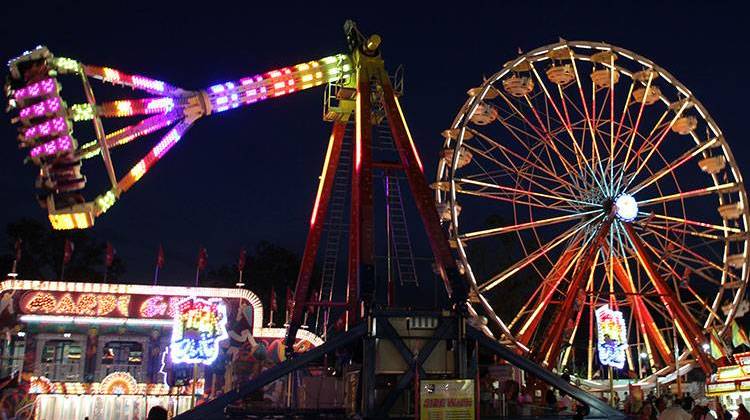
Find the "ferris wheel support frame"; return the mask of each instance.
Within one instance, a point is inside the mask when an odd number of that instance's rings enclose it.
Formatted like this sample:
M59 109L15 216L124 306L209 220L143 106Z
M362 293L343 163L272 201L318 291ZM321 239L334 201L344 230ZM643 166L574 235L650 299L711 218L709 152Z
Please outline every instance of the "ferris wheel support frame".
M684 309L671 289L663 285L664 281L654 266L641 239L636 234L630 223L625 223L624 227L631 244L632 244L638 260L643 266L645 271L658 293L668 312L675 319L675 326L689 347L689 349L694 356L698 364L704 372L709 376L712 372L712 368L711 363L706 354L701 350L703 334L701 333L700 329L691 316ZM715 361L718 366L726 365L723 357Z

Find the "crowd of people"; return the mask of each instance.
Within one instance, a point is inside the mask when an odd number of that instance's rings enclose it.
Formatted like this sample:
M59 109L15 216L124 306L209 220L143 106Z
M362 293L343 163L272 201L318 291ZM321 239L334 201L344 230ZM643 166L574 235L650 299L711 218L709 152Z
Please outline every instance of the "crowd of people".
M637 411L636 416L642 420L689 420L693 419L698 420L750 420L750 413L743 404L739 404L736 417L724 406L710 407L706 405L697 404L689 393L685 393L682 397L667 395L657 397L651 392ZM626 414L629 410L627 402L624 407Z

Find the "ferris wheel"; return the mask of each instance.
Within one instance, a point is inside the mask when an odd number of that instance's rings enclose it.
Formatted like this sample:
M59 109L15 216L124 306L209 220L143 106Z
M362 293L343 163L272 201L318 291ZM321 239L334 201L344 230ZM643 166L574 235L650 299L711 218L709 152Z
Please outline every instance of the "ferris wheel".
M443 132L445 142L434 186L440 214L448 228L463 269L492 327L549 367L560 369L575 357L586 359L584 376L591 380L596 364L596 310L606 305L623 313L627 333L627 367L641 378L651 374L664 375L677 365L698 366L710 374L713 365L722 365L729 349L722 343L744 294L747 282L748 226L747 196L739 169L721 130L702 104L676 78L650 60L625 49L602 43L561 41L518 56L481 85L468 91L469 96L450 128Z

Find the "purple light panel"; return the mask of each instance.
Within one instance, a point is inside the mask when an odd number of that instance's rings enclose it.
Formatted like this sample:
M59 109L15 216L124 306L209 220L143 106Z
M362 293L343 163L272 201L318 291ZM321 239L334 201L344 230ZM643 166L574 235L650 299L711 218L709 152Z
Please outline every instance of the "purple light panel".
M73 150L73 139L68 135L64 135L41 145L35 147L31 149L30 154L31 157L36 158L54 155L63 152Z
M50 115L57 115L62 109L62 101L60 97L53 97L30 106L21 109L19 113L19 117L25 120Z
M48 78L32 84L20 89L15 92L14 97L17 100L21 100L50 94L56 92L57 86L55 80L52 78Z
M27 128L24 132L24 140L30 141L40 137L44 137L56 135L64 133L68 131L68 126L64 117L58 117Z

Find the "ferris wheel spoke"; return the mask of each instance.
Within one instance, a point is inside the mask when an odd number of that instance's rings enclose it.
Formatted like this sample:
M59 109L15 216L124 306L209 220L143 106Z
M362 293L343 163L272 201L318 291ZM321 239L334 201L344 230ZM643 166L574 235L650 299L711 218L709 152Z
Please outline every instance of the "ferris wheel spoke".
M483 140L491 143L500 150L509 162L515 167L515 165L511 159L506 155L510 155L521 161L525 164L537 169L558 181L561 185L565 185L573 196L574 194L574 189L579 188L557 175L557 173L544 166L540 166L542 163L538 156L534 153L532 148L526 148L537 160L538 164L531 161L499 143L476 129L468 129L472 133Z
M669 222L661 223L653 222L638 221L634 222L637 226L641 226L650 230L655 229L659 229L669 233L673 233L689 235L694 237L716 241L722 241L729 240L729 237L722 235L709 234L704 232L700 232L695 230L691 230L681 227L685 224L679 223L670 224Z
M610 78L609 94L610 104L610 119L609 117L610 128L609 132L610 136L609 163L610 187L610 194L614 194L614 153L615 143L614 139L615 103L614 98L615 94L614 71L615 71L614 64L614 57L613 53L610 57L610 68L609 72Z
M742 229L726 226L717 225L699 221L670 216L666 216L661 214L655 213L651 213L639 212L640 215L648 217L651 217L663 220L680 223L686 225L701 227L709 229L712 229L727 233L742 233Z
M598 164L601 175L602 182L597 182L602 192L607 190L602 183L606 178L606 173L602 165L602 160L600 156L597 143L598 143L597 139L598 137L595 132L595 125L592 121L592 116L590 116L585 96L583 90L575 58L572 50L569 50L570 54L570 57L575 76L575 81L577 85L582 105L583 105L586 123L588 126L591 137L592 147L592 160L595 159ZM593 90L594 100L595 104L595 99L596 89ZM595 153L596 158L593 157Z
M600 210L592 210L586 212L556 217L512 225L472 232L468 232L457 236L464 241L498 235L510 232L514 232L550 225L576 220L595 213L600 212Z
M720 316L699 296L688 282L684 275L681 275L675 271L673 267L667 264L666 266L675 279L679 279L683 280L679 287L684 289L691 293L699 304L712 316L723 323ZM721 285L709 276L700 271L695 270L695 268L683 263L677 258L670 258L683 267L692 270L693 273L700 276L705 280L715 285L719 286ZM646 242L643 243L653 252L658 255L657 251Z
M679 110L676 114L672 119L667 127L665 127L659 138L646 156L638 167L635 172L630 178L629 182L625 185L624 189L627 190L634 179L636 179L640 172L645 166L666 137L666 136L679 118L681 117L682 113L686 108L689 102L685 101L682 105ZM628 165L626 164L624 169L623 174L627 171Z
M519 340L524 343L529 344L533 333L536 329L545 311L551 308L550 302L557 291L562 281L568 273L580 260L582 254L593 237L590 235L584 239L584 235L577 235L570 243L553 266L549 273L536 289L539 294L539 299L536 301L531 309L531 314L525 321L518 334ZM520 314L514 318L512 325L521 319ZM583 243L579 246L578 245L583 239ZM532 303L531 299L527 304Z
M574 173L577 172L575 169L559 150L555 143L549 135L545 136L544 133L540 132L544 128L537 128L524 114L520 113L512 102L503 94L499 91L499 95L513 110L520 114L524 121L537 135L539 139L553 150L558 157L558 158L565 169L569 177ZM539 117L532 105L531 109L538 118Z
M529 98L528 95L524 96L524 97L530 110L531 110L540 127L538 128L548 141L544 143L549 145L547 152L551 148L563 165L566 170L570 170L571 165L558 148L558 144L564 147L569 151L575 152L568 147L567 147L566 143L562 141L557 137L557 133L544 129L545 125L538 112ZM576 145L574 141L574 150ZM533 125L531 129L534 129ZM566 131L568 131L566 127Z
M676 169L693 158L699 155L707 149L714 146L719 139L716 137L712 139L702 143L696 146L682 155L673 162L653 174L630 189L628 193L633 195L657 181L667 174L671 173Z
M499 148L511 165L512 167L507 166L492 156L474 147L468 145L464 145L468 150L497 165L506 170L510 174L523 178L545 190L554 194L562 194L571 198L575 196L568 186L570 184L565 184L562 179L527 160L523 159L524 166L519 167L509 159L502 148ZM558 187L567 187L568 193L557 191L557 187L551 189L537 181L533 178L541 179L545 179L549 181L558 183ZM528 167L536 169L550 176L550 178L544 177L540 175L536 175L532 177L526 174ZM467 176L468 179L472 179L472 176Z
M521 204L542 209L549 209L550 205L544 204L533 203L530 201L521 201L515 198L513 198L495 194L491 194L478 191L473 191L462 189L457 189L457 193L469 195L488 199L501 201L516 204ZM572 207L563 207L562 203L554 209L562 212L571 213L577 213L576 209Z
M716 286L720 286L720 282L717 281L701 271L697 270L692 266L684 262L676 255L671 255L668 253L661 253L646 241L642 242L653 254L661 257L659 261L658 267L664 267L664 271L668 271L669 275L676 279L685 279L685 274L681 275L675 271L669 261L673 262L675 265L679 265L683 268L688 270L692 273L698 275L708 282ZM685 247L681 247L682 251L686 249Z
M701 197L716 193L720 194L734 192L738 191L742 186L736 182L730 182L722 184L678 193L639 201L637 203L639 207L669 202L675 200L682 200L690 198Z
M643 113L645 107L645 103L648 96L653 78L655 73L652 70L649 74L647 82L645 89L645 93L643 97L640 102L639 109L636 120L635 124L631 132L630 138L628 142L628 147L627 151L625 155L625 159L624 168L627 169L628 163L632 148L638 129ZM632 82L635 83L635 78Z
M710 260L701 254L668 237L667 235L659 233L659 232L652 230L651 233L661 238L669 244L678 248L685 253L689 255L707 266L717 270L724 273L729 277L738 280L742 280L730 272L725 272L724 267ZM668 231L670 230L666 229Z
M593 222L601 218L601 214L589 220L580 223L567 230L542 247L531 253L502 272L493 276L487 281L479 286L480 292L488 291L504 281L519 271L554 249Z
M515 193L524 195L551 199L561 201L565 201L585 206L599 207L596 203L594 203L578 200L568 198L557 195L543 193L539 192L531 191L488 183L465 178L457 178L456 181L462 184L468 184L480 187L494 189L511 193Z
M575 150L581 150L576 138L572 131L572 125L566 109L564 118L551 96L547 87L543 80L539 75L538 72L531 62L529 62L531 69L543 91L548 104L552 106L553 109L558 117L563 129L569 135L574 150L568 149L576 154ZM579 165L581 164L580 159L577 159ZM558 85L558 89L562 88ZM566 145L562 141L561 144ZM562 98L562 92L561 94L561 100ZM578 155L575 156L578 158Z

